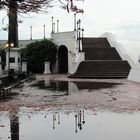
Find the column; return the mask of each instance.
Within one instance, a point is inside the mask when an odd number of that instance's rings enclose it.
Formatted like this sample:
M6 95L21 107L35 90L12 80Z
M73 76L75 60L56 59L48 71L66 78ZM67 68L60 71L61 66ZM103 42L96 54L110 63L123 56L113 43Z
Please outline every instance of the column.
M45 66L44 74L48 74L51 73L50 70L50 62L44 62Z
M22 62L22 72L27 72L27 62Z

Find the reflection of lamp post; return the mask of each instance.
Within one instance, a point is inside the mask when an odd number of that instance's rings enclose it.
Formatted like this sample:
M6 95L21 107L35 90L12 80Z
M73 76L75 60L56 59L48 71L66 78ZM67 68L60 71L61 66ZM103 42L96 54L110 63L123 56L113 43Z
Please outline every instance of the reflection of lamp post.
M11 136L11 140L19 140L19 115L18 117L17 112L11 111L10 114L10 128Z
M8 73L9 75L10 67L10 48L13 48L14 47L14 43L6 43L5 46L6 49L7 47L8 51Z
M77 131L77 115L75 115L75 131L77 134L78 129Z

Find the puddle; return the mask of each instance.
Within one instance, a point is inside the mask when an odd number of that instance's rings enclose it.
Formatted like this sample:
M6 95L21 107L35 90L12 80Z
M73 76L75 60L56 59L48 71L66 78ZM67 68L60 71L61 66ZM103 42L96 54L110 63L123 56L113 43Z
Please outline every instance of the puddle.
M52 140L87 140L85 139L92 140L133 140L131 139L140 140L140 126L138 122L140 122L140 112L134 113L117 113L109 111L87 110L80 109L70 110L55 110L47 111L49 110L39 111L35 111L32 109L22 108L18 111L12 112L0 112L0 140L47 140L45 139Z
M59 81L45 80L41 80L43 81L38 81L38 82L30 86L38 87L40 89L46 89L54 91L68 91L68 82L66 81Z
M36 87L40 89L43 89L55 91L68 91L72 92L73 87L77 88L77 90L87 90L89 91L106 88L113 88L111 87L119 85L122 83L118 83L102 82L82 82L76 81L72 82L68 81L62 81L46 80L40 80L42 81L37 81L37 83L31 85L31 86Z
M18 95L13 97L13 99L7 103L8 102L1 102L0 119L0 140L67 140L133 140L140 140L140 126L138 122L140 122L140 112L133 112L139 110L140 106L138 103L140 102L139 93L139 86L131 83L119 81L103 81L105 82L97 81L73 81L75 82L69 81L42 80L40 81L36 81L30 84L25 84L21 91L17 89L21 93ZM7 111L11 109L13 111ZM19 108L17 110L14 108Z

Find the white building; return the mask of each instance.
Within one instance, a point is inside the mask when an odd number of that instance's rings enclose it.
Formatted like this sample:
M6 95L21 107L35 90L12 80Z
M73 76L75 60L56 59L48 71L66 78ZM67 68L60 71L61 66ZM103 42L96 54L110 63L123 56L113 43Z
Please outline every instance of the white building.
M82 51L83 44L82 43L82 38L79 39L78 34L79 36L79 32L77 31L71 31L67 32L51 33L51 40L58 46L57 51L57 59L55 64L53 67L53 73L65 73L74 74L77 70L78 67L80 63L81 62L85 61L85 52ZM24 48L25 47L32 42L34 42L37 40L19 40L19 48L15 48L10 51L10 58L12 61L12 63L10 63L10 68L17 70L20 70L21 68L21 60L19 52L20 48ZM136 65L133 61L127 54L125 50L124 50L122 46L120 48L120 45L114 38L112 34L106 33L99 38L104 38L109 42L110 46L116 49L122 60L123 61L127 60L133 69L135 67L136 69ZM0 43L0 47L3 48L4 48L6 41L7 40L1 40ZM8 52L6 58L7 58L6 65L6 70L8 67ZM130 80L133 80L131 72L133 71L131 69L130 73L131 77L130 76ZM101 43L99 42L98 42L99 44ZM140 62L139 60L138 62Z

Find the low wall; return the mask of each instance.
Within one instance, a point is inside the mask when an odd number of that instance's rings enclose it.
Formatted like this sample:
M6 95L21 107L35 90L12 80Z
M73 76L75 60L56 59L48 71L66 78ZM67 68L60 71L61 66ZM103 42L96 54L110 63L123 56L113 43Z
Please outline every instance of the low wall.
M128 80L134 81L136 82L140 82L140 54L138 57L137 63L135 63L132 59L126 52L124 48L120 43L116 42L115 38L114 37L111 33L106 33L102 35L102 37L106 37L109 42L113 48L114 47L115 47L122 59L123 60L127 60L131 67L131 68L130 72L128 76Z

